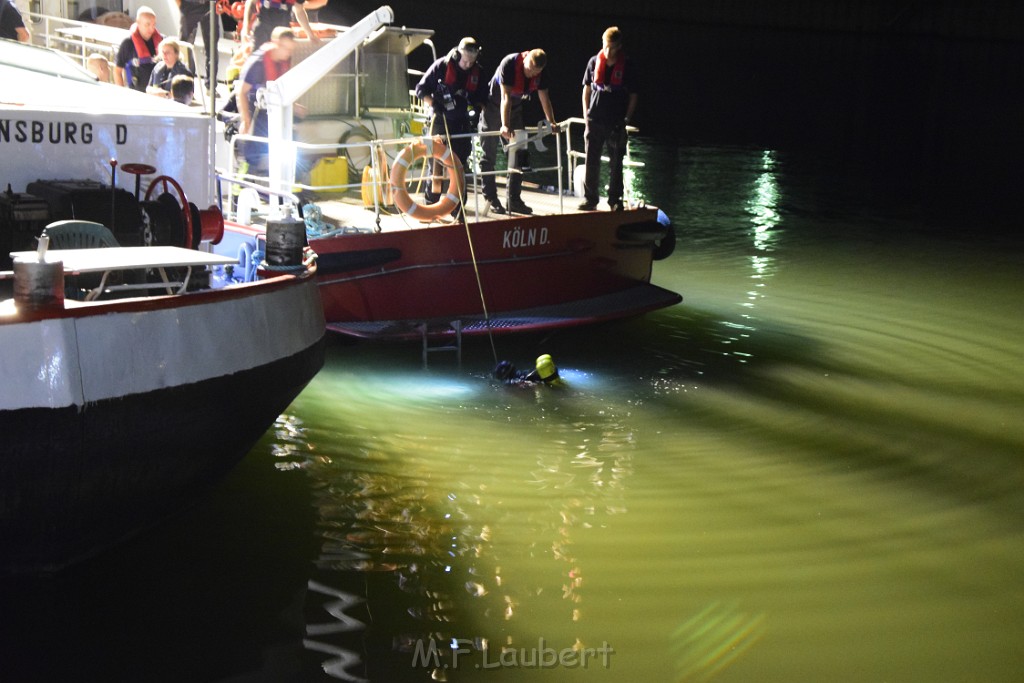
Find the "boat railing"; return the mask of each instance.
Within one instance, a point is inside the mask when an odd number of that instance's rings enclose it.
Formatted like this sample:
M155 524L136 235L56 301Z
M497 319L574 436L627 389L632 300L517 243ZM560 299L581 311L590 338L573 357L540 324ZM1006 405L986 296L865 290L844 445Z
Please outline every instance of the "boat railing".
M104 56L108 63L108 69L112 84L117 52L123 40L130 35L129 29L64 18L32 12L28 12L27 17L32 26L32 42L39 46L48 48L66 55L86 69L90 54L98 53ZM184 64L196 63L197 53L195 44L177 39L182 51L180 58ZM203 111L209 110L206 90L197 76L194 89L197 103L201 104Z
M118 49L123 39L129 35L129 30L119 27L102 25L32 12L28 12L26 18L31 26L32 43L67 55L85 69L90 54L98 53L104 56L108 63L109 73L113 76L114 63Z
M376 214L386 213L390 200L390 171L401 150L423 136L405 136L389 139L362 140L322 144L295 141L273 142L266 137L238 134L231 139L226 169L218 169L219 195L222 199L222 211L229 220L250 223L253 207L243 190L253 190L261 196L276 196L295 203L309 199L320 201L337 199L351 203L361 201L363 208ZM564 174L561 134L553 135L556 150L551 164L520 169L511 164L511 168L497 168L489 173L480 169L482 138L501 135L495 132L452 135L450 139L470 139L474 148L465 172L468 205L480 207L484 206L482 182L486 175L506 179L517 172L527 178L545 172L557 175L557 184L543 186L543 190L559 194L558 212L564 212ZM288 183L289 191L274 190L268 172L254 170L246 160L245 149L248 144L265 145L282 144L291 161L294 171L293 180ZM421 159L409 171L406 181L410 194L423 193L434 179L432 165ZM513 161L516 147L548 139L547 130L537 127L524 129L511 143L499 142Z
M573 190L577 195L582 195L582 184L586 155L584 149L579 149L574 145L574 141L583 141L586 121L583 117L571 117L560 123L561 132L565 138L564 149L566 162L567 176L571 181ZM630 125L626 125L627 141L626 153L623 163L625 168L635 169L644 167L644 163L631 158L629 149L628 136L636 133L639 129ZM626 183L624 187L625 199L627 203L631 203L631 194L630 184ZM611 160L605 155L601 155L602 162L607 163Z

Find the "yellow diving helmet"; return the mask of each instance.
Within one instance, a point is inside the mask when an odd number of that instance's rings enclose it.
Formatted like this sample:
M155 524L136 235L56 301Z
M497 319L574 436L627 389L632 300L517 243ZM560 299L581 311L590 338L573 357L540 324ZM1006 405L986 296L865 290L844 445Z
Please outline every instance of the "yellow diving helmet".
M535 369L537 377L542 381L546 383L553 383L559 381L558 371L550 354L543 354L536 359Z

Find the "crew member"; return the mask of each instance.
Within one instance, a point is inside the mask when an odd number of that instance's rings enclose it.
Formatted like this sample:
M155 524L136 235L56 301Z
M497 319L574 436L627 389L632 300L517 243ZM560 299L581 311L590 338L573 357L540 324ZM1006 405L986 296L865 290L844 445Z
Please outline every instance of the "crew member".
M129 36L122 41L115 60L115 83L120 86L124 86L145 92L155 65L155 61L162 36L156 28L156 14L149 6L140 6L136 13L136 21L131 27Z
M270 40L275 28L280 27L290 28L291 18L293 12L299 25L311 42L316 43L320 42L311 27L306 10L304 6L306 0L246 0L240 37L245 41L251 36L253 45L257 48Z
M602 36L602 50L590 59L584 74L582 100L584 116L586 120L584 202L579 205L580 210L595 210L598 203L601 156L604 148L608 150L609 168L608 205L611 210L623 210L623 162L627 148L627 127L636 109L638 98L638 73L623 49L621 31L616 27L609 27Z
M558 128L556 123L545 77L547 56L543 49L535 49L520 53L512 53L503 58L489 84L489 96L481 125L481 132L500 131L501 138L511 141L514 129L523 129L523 103L535 93L538 97L544 114L556 133ZM494 174L499 138L490 134L481 138L483 154L480 166L482 172L490 174L483 177L484 195L493 213L504 214L505 210L498 197ZM521 198L522 177L520 173L511 173L508 179L509 211L521 214L531 214L532 210ZM528 154L524 147L515 152L515 167L522 170L528 163Z
M25 25L20 12L15 4L14 0L0 0L0 37L27 43L32 39Z
M451 137L467 135L471 132L471 119L487 100L487 85L482 76L480 64L476 63L481 46L473 37L465 37L450 53L436 60L424 74L415 88L416 95L433 110L431 134L442 136L447 145L462 162L464 169L468 167L468 161L472 146L470 137ZM444 169L441 161L435 159L431 185L425 196L428 203L434 203L440 199ZM466 188L462 188L463 198Z
M273 32L270 41L262 45L250 55L242 69L240 77L241 82L236 95L237 108L241 118L239 133L262 137L268 136L268 116L266 111L257 107L257 94L269 81L276 80L291 68L291 57L295 48L294 32L288 27L276 27ZM266 161L267 145L263 143L248 141L245 146L245 156L251 167L262 167Z
M190 70L195 73L206 72L206 80L216 79L219 60L218 45L221 32L221 17L215 13L213 24L213 31L211 36L210 3L206 0L179 0L180 18L179 39L185 42L194 43L198 28L202 36L206 55L203 67L201 71L195 63L192 50L188 53ZM210 72L209 65L211 56L213 60L212 72Z

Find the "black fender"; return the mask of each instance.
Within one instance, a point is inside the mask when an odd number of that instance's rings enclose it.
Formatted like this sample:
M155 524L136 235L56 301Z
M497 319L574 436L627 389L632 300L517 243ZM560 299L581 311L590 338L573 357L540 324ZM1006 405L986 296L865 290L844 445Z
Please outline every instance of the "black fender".
M667 230L666 226L655 220L650 220L624 224L619 226L616 233L616 237L620 240L626 242L657 242L665 237Z
M638 246L642 244L651 245L653 249L652 255L654 260L662 260L673 254L676 243L676 235L673 225L669 222L664 222L657 220L651 220L619 225L616 234L617 238L622 242L634 244Z
M674 251L676 244L676 235L674 227L671 224L667 226L666 234L661 239L656 241L652 256L654 260L663 260L669 257Z

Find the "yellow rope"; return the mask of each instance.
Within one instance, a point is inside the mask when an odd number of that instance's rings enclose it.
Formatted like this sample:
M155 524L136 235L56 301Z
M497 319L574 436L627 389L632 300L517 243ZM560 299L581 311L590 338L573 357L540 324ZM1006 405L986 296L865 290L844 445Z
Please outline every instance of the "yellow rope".
M483 289L474 247L469 228L465 204L463 199L465 187L455 189L459 190L457 204L460 209L461 221L465 230L477 284L488 336L490 343L495 364L498 362L496 347L490 323L490 318ZM449 150L453 150L447 119L442 116L445 132L444 138ZM462 184L466 185L465 175L463 175ZM433 175L433 168L430 173Z

